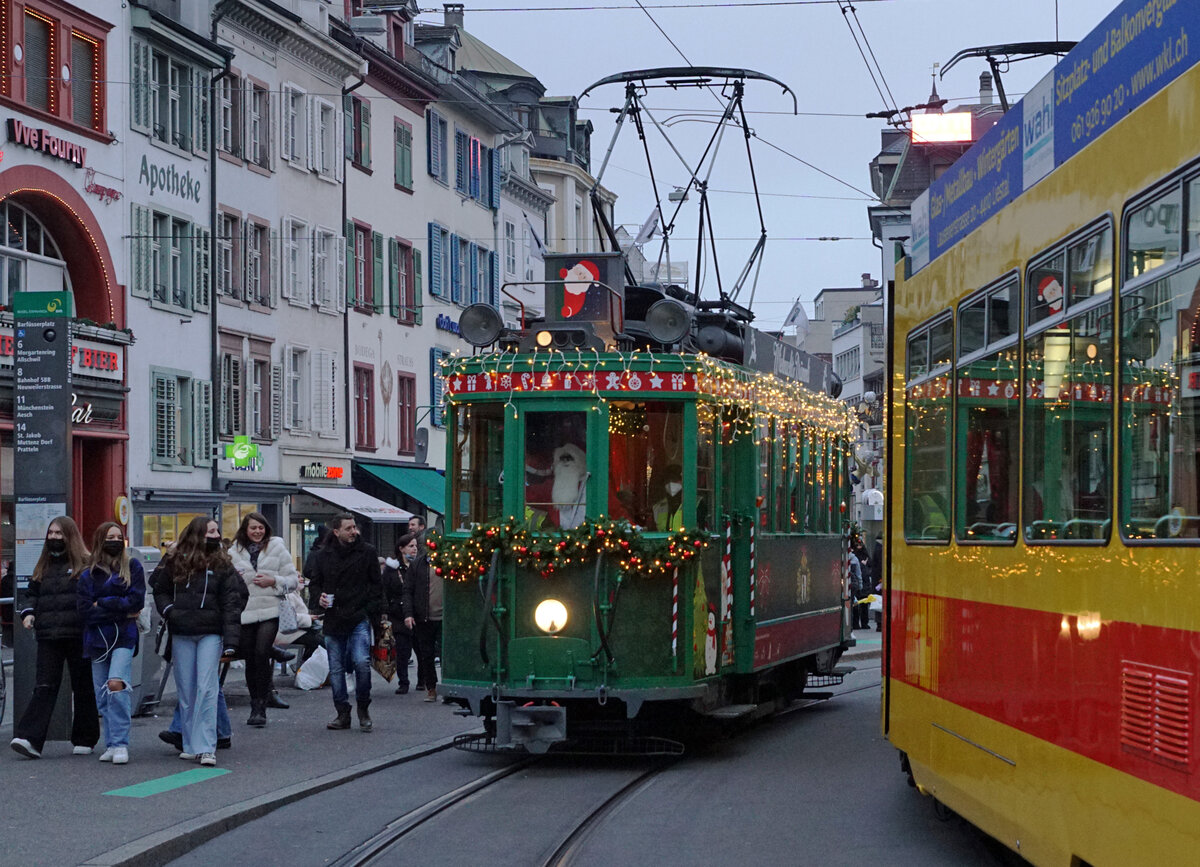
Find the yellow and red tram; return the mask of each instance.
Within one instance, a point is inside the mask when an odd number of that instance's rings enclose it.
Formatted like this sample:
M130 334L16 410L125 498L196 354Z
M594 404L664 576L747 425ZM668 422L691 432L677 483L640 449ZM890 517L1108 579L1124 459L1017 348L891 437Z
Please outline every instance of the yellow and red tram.
M1123 2L914 205L911 255L892 296L889 511L884 727L916 785L1038 865L1192 863L1200 850L1200 601L1197 595L1200 529L1200 50L1200 3Z

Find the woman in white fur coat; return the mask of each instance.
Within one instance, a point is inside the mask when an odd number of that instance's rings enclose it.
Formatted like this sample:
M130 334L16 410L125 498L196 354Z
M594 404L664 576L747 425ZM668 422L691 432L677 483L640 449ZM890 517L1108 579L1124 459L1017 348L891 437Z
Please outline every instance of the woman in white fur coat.
M242 629L240 646L245 659L245 676L251 699L251 713L246 724L258 727L266 726L266 707L271 691L272 660L270 656L279 625L279 608L287 593L298 588L298 573L291 555L282 539L273 535L269 522L259 512L251 512L243 518L229 552L235 568L246 584L249 596L241 616Z

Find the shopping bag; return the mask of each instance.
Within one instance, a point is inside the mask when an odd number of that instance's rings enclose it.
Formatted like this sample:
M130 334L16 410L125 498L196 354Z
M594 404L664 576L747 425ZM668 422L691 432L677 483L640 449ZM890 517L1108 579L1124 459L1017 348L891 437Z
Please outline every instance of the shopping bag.
M392 627L389 621L384 620L381 625L376 631L376 640L371 651L372 666L386 681L390 682L396 674L396 655L395 642Z
M303 664L295 675L295 686L300 689L309 690L320 688L327 680L329 673L329 663L327 651L324 647L318 647L309 658Z

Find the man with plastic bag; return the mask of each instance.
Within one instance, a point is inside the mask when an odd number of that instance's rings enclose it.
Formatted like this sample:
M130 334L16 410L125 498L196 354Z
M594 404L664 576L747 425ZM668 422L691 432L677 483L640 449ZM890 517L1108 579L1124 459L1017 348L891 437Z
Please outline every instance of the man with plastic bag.
M343 513L333 517L329 523L332 534L328 542L315 553L311 567L309 594L309 606L314 615L323 614L323 631L329 664L329 675L337 717L326 726L330 729L343 730L351 727L349 698L346 683L347 669L353 667L358 718L362 732L370 732L373 724L369 714L371 682L371 623L383 612L383 590L376 548L361 540L359 529L353 514Z

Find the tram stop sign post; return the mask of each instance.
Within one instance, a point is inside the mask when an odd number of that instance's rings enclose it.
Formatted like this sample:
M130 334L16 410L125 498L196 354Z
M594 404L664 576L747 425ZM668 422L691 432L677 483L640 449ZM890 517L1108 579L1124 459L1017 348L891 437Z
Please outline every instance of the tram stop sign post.
M14 397L15 613L24 607L31 575L43 548L47 527L55 517L67 514L71 495L71 455L70 432L71 391L70 374L70 327L73 300L68 292L14 292ZM14 723L19 720L30 700L36 681L36 643L33 631L14 628L14 662L13 701ZM70 731L70 690L61 690L48 733L48 740L67 739Z

